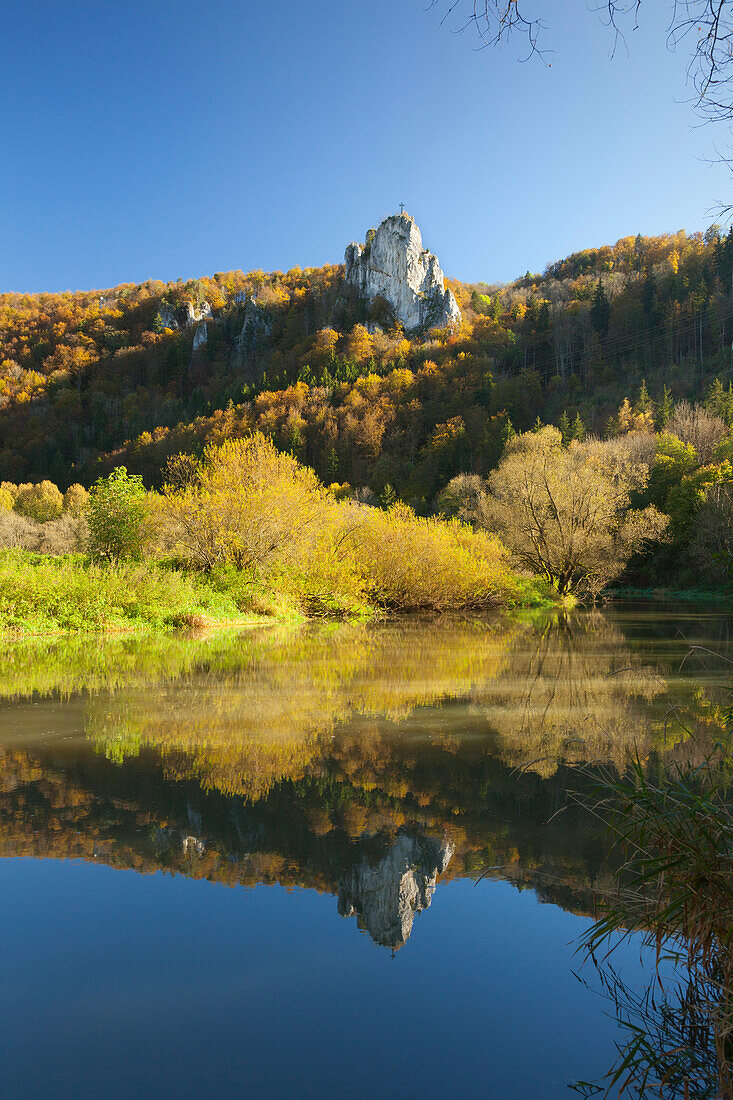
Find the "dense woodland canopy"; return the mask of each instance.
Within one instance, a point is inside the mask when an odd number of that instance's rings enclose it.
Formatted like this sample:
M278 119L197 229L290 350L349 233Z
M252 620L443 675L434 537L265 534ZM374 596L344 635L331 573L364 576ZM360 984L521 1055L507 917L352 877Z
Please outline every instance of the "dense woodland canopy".
M49 479L64 490L123 464L152 486L160 485L170 456L258 430L313 469L327 485L346 485L368 500L402 500L429 514L449 480L462 472L485 476L497 467L508 439L541 423L558 425L565 441L592 433L605 437L631 430L662 431L681 401L703 402L730 427L733 417L730 382L733 371L733 235L713 226L705 233L626 237L611 246L584 250L506 285L451 283L464 315L459 329L405 335L382 300L366 305L345 285L342 266L280 272L232 272L190 282L126 284L107 291L0 296L0 480L23 484ZM713 450L706 457L696 453L681 478L731 457ZM727 481L725 470L704 483Z

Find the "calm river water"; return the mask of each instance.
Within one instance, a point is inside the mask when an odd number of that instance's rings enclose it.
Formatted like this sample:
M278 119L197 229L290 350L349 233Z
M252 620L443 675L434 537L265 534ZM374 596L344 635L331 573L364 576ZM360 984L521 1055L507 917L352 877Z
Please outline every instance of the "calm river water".
M722 738L729 672L715 654L731 655L732 615L710 608L627 604L600 611L512 620L427 619L155 639L80 639L9 646L0 655L0 1095L10 1097L344 1097L348 1098L567 1097L569 1082L600 1076L612 1064L619 1027L606 1001L575 978L577 945L598 897L613 884L607 837L566 793L590 791L598 767L624 764L636 750L653 772ZM615 960L632 986L648 977L634 943Z

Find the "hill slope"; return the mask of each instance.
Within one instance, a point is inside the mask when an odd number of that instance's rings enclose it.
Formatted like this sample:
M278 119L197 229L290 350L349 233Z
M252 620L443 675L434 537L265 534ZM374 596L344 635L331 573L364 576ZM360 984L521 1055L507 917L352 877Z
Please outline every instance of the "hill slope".
M715 376L727 379L731 373L733 234L724 239L715 227L706 233L624 238L614 245L581 252L506 286L450 284L464 315L460 327L405 337L382 299L367 306L346 283L342 266L281 272L221 273L194 282L127 284L106 291L0 296L0 480L37 480L47 476L62 486L87 481L120 461L156 484L169 454L257 427L315 469L324 481L368 485L379 494L388 484L419 507L428 508L437 491L460 469L484 473L497 463L510 422L516 430L578 414L587 427L601 432L625 396L635 397L643 377L653 397L701 397Z

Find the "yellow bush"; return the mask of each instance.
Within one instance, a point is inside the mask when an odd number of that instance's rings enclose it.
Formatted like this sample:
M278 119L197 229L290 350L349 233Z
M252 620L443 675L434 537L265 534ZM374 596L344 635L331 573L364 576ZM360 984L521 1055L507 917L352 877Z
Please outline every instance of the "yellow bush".
M506 562L505 552L496 539L482 532L475 532L460 522L418 517L407 505L399 504L386 511L352 505L348 540L363 574L369 595L380 604L399 609L433 608L439 610L468 606L489 606L516 597L517 587Z
M89 498L89 494L87 490L79 484L72 484L66 491L63 497L63 511L75 517L83 515Z
M346 499L340 500L290 455L279 453L270 440L260 434L207 447L201 459L182 455L171 464L163 495L150 494L149 518L159 552L220 575L229 592L240 586L242 603L251 603L254 583L311 612L356 612L375 605L397 609L486 607L520 600L522 584L509 570L504 549L494 537L453 520L419 517L402 503L384 511Z
M63 497L56 485L45 479L41 483L20 486L14 504L15 510L21 515L39 522L45 522L56 519L61 515L63 506Z
M0 495L2 495L2 499L10 498L12 502L10 508L14 507L15 502L18 492L19 486L13 483L6 481L2 481L0 484Z
M251 574L311 607L333 607L334 602L353 610L362 597L363 583L345 546L340 507L309 468L303 467L291 456L278 452L270 440L258 433L246 439L230 439L218 446L207 447L200 461L184 455L172 464L162 498L151 502L151 523L157 530L159 548L203 569L231 566Z
M184 456L171 466L160 509L160 533L168 549L203 569L228 562L240 568L260 570L297 553L301 541L316 527L325 503L325 497L314 474L287 455L280 454L264 436L257 434L247 439L229 439L220 445L207 447L200 461Z

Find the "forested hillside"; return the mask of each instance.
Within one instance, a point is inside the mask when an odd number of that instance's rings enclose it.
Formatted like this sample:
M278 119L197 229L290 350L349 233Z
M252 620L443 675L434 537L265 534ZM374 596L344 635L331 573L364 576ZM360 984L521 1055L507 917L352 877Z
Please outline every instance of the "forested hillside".
M91 480L120 462L155 485L170 454L257 428L313 468L325 482L369 487L377 496L395 493L421 510L430 510L439 490L458 472L485 473L497 465L506 437L541 422L561 425L565 435L605 432L626 396L630 398L629 416L643 415L654 405L658 428L678 399L703 399L715 377L727 384L731 376L733 237L714 227L704 233L625 238L613 245L580 252L505 286L451 284L465 318L457 330L435 330L407 340L382 300L366 306L344 284L342 266L281 272L221 273L192 282L127 284L106 291L0 296L0 479L19 482L50 478L62 487Z

